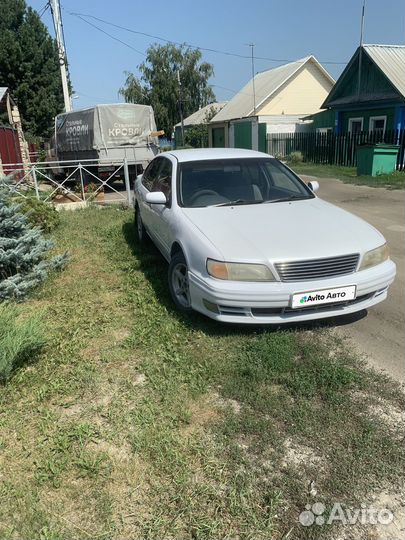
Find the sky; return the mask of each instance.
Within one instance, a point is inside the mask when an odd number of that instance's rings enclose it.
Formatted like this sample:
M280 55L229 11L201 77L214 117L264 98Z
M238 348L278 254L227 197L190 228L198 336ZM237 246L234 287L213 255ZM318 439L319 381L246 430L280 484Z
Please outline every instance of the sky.
M254 55L267 60L255 60L254 69L258 72L313 54L336 80L359 44L361 15L363 0L209 0L203 2L155 0L147 2L136 0L61 0L62 14L70 74L75 96L72 103L75 109L91 106L98 103L113 103L123 100L117 93L125 80L125 70L139 74L137 67L145 59L144 53L151 44L164 42L152 38L129 32L84 16L87 23L73 13L90 15L117 25L174 41L232 53L248 57L252 53L248 43L254 43ZM405 0L366 0L364 44L405 44ZM251 79L252 67L250 59L213 52L203 51L203 59L214 65L214 75L210 81L218 101L227 101ZM27 0L28 4L41 13L47 0ZM41 17L53 36L54 32L50 13L48 9ZM120 43L88 23L93 24L127 45Z

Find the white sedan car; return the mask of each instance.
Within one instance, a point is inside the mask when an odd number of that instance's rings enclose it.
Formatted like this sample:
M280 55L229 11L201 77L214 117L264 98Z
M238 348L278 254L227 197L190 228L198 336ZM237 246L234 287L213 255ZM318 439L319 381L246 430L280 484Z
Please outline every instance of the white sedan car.
M318 186L316 182L306 184L286 166L268 154L242 149L200 149L165 152L153 159L143 174L137 178L134 189L135 219L137 234L141 244L150 237L169 263L168 282L174 304L182 311L196 310L216 320L234 323L275 324L318 319L352 313L372 306L384 300L396 273L396 266L390 259L385 239L375 228L359 218L318 198L314 193Z

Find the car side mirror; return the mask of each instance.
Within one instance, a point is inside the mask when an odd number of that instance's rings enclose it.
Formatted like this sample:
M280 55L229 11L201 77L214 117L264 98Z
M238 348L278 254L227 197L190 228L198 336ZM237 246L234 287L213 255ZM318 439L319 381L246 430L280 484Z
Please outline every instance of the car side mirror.
M318 182L319 181L311 181L307 184L310 189L314 192L318 191L318 190L320 186Z
M145 201L150 204L160 204L162 205L167 203L167 199L164 193L160 191L156 191L158 192L151 192L147 193L145 197Z

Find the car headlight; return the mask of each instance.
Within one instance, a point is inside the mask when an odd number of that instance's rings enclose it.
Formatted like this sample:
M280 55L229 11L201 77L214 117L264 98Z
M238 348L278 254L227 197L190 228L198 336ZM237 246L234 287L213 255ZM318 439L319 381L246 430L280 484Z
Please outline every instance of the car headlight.
M217 261L212 259L207 259L207 270L210 275L215 278L224 280L241 281L274 281L275 279L270 269L266 265L245 263L234 263Z
M389 249L386 243L379 247L369 251L364 254L360 265L359 270L364 270L382 263L389 258Z

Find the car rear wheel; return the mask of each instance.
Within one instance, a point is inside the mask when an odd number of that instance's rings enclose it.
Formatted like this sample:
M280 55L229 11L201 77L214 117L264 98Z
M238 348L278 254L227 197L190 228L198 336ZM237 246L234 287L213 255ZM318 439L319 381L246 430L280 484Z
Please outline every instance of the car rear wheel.
M189 287L188 266L183 253L179 252L172 257L169 267L168 274L169 287L172 298L177 308L178 309L183 312L188 312L192 311Z

